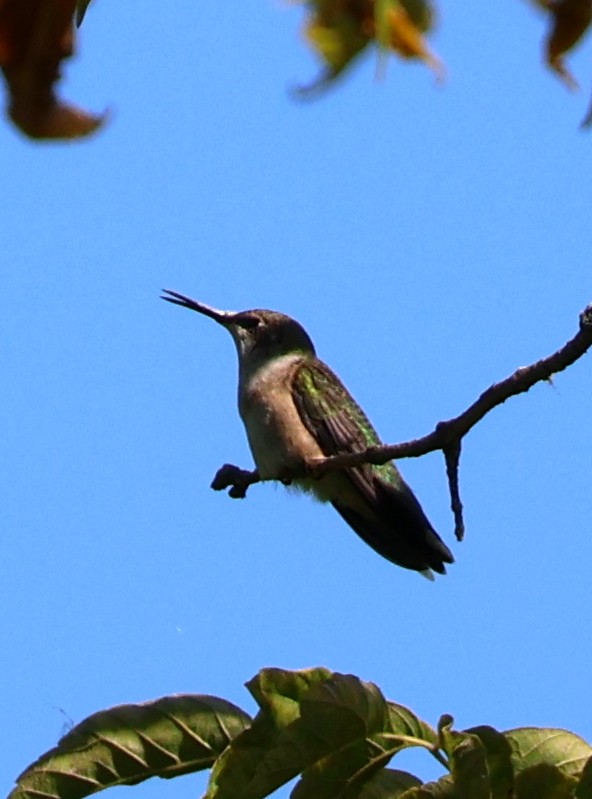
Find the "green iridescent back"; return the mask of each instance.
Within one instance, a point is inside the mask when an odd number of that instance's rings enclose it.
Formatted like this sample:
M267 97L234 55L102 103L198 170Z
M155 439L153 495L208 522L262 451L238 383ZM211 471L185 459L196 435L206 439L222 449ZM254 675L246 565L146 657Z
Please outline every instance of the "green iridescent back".
M366 415L335 374L322 362L315 357L306 360L298 369L294 377L293 388L294 401L307 428L319 443L324 453L328 456L339 453L362 451L368 447L379 446L383 443ZM385 481L398 485L402 482L399 473L392 462L382 465L372 465L368 464L361 468L370 470Z

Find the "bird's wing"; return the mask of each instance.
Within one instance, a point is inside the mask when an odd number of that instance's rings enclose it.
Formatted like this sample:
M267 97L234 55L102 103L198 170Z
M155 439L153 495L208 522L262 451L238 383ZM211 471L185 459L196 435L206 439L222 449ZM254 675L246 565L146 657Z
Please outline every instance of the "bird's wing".
M344 473L364 508L364 512L360 513L360 502L355 503L356 507L334 500L333 505L353 529L373 548L389 560L419 571L430 568L444 573L444 562L453 563L453 556L431 525L414 494L404 481L392 462L382 465L368 464L345 470ZM351 396L339 379L325 364L315 358L304 361L293 374L292 391L293 400L306 427L315 438L326 456L349 452L356 452L382 444L375 430L364 412Z
M365 414L335 374L323 363L316 358L303 361L293 375L292 392L294 402L305 425L317 441L326 456L347 452L356 452L381 443L376 432ZM354 471L362 473L369 470L362 467Z

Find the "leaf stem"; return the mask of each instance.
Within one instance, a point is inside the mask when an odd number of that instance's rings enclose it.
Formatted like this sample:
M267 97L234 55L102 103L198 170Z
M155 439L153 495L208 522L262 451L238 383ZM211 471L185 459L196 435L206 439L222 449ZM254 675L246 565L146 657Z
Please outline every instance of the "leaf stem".
M410 746L417 746L427 749L438 762L448 771L450 771L450 766L448 760L437 745L429 742L423 739L401 734L396 734L384 733L381 737L387 740L395 741L406 744Z

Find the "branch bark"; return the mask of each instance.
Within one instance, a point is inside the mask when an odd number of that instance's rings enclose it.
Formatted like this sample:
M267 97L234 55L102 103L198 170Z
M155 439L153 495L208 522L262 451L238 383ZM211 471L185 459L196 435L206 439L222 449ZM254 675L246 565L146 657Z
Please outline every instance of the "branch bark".
M430 452L441 450L444 455L451 499L451 506L455 521L455 536L460 541L464 536L464 525L458 478L462 438L493 409L511 397L527 391L539 381L552 381L553 375L566 369L586 353L592 345L592 303L582 311L579 317L579 329L575 336L554 353L526 367L521 367L505 379L490 386L463 413L452 419L439 422L431 433L419 438L398 444L372 447L361 452L341 454L307 463L305 473L289 475L293 478L308 476L318 478L328 471L354 467L367 463L379 465L391 460L422 456ZM249 485L260 481L256 472L247 473L237 467L226 464L217 474L212 485L217 490L230 487L230 496L243 498Z

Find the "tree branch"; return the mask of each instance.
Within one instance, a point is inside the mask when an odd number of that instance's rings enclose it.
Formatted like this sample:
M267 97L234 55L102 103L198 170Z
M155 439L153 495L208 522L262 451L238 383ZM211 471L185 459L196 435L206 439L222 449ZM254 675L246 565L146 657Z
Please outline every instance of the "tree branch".
M212 489L218 491L229 489L229 496L233 498L241 499L246 497L247 490L250 485L261 481L257 470L249 471L241 469L231 464L224 464L217 472L211 484Z
M306 476L319 478L328 471L354 467L367 463L381 465L393 459L419 457L439 449L444 453L451 500L451 506L455 520L455 535L460 542L464 535L464 526L458 481L458 474L462 439L489 412L512 396L528 391L532 386L541 381L551 381L553 375L564 370L585 354L592 345L592 303L580 313L578 333L562 347L551 355L528 366L519 368L507 378L487 388L472 405L457 417L438 423L432 432L420 438L398 444L372 447L356 453L345 453L311 462L303 473L290 475L294 478ZM212 486L218 490L231 486L230 495L244 498L247 486L260 480L256 473L246 473L236 467L226 465L217 473ZM218 479L224 469L223 480Z

